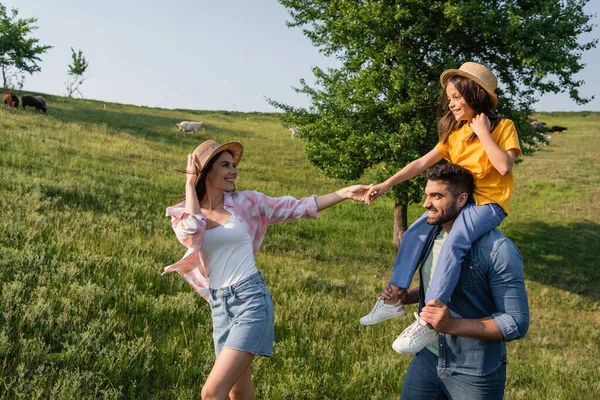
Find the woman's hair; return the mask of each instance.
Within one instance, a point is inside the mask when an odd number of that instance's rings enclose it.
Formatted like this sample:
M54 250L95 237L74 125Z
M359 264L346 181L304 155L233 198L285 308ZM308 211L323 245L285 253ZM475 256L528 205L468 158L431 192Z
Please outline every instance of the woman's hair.
M232 152L225 150L216 154L209 160L201 171L200 176L196 184L195 188L197 196L199 203L203 199L206 193L206 181L208 173L212 170L213 166L220 156L225 152L227 152L233 156Z
M195 190L197 195L198 201L201 202L204 197L206 193L206 181L208 173L212 170L213 166L220 156L225 152L227 152L233 156L232 152L228 150L224 150L214 155L209 161L208 161L204 167L200 172L200 176L195 186ZM180 196L180 200L185 200L185 194ZM184 170L180 170L181 172L185 172Z
M441 96L437 113L439 141L442 143L446 143L450 134L454 131L462 127L468 121L457 121L450 110L446 90L449 83L453 84L469 106L474 109L476 115L483 113L488 117L491 123L490 131L493 131L501 118L492 111L493 107L490 95L476 82L468 78L457 75L452 77L447 81ZM468 139L469 143L477 137L474 132Z

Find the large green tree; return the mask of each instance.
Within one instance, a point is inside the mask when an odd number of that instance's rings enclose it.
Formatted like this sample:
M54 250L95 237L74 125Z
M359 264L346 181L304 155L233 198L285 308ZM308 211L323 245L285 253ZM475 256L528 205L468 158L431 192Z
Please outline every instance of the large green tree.
M38 28L34 25L37 21L36 17L24 19L18 18L18 10L12 9L9 13L6 7L0 3L0 69L2 73L3 82L3 86L7 87L8 81L11 73L26 72L31 74L42 70L37 63L41 61L40 56L53 46L39 45L39 40L30 36L33 30Z
M580 61L581 53L596 46L597 40L578 44L578 35L591 31L590 16L584 12L585 0L279 0L292 16L287 26L300 28L320 51L339 60L340 67L327 69L313 68L316 84L312 88L302 79L296 91L308 95L311 102L309 108L294 107L271 99L270 103L284 111L283 125L298 127L310 162L328 176L347 180L360 178L367 169L376 166L380 179L386 178L411 161L431 150L437 142L436 110L441 92L438 75L446 69L459 67L465 61L480 62L493 70L500 80L498 113L515 120L525 152L532 151L537 133L525 122L538 95L545 93L568 92L577 103L582 104L590 100L580 96L578 89L585 83L572 77L585 66ZM409 202L420 202L424 180L422 176L388 190L395 200L394 242L398 244L407 225L406 208Z

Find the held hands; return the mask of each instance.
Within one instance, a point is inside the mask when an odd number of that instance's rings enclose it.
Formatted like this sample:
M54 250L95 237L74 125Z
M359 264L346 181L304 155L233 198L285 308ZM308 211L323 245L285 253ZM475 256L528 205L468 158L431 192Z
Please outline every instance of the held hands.
M375 200L375 199L384 194L387 190L388 189L384 182L379 184L370 186L365 196L364 201L366 204L370 205L371 201Z
M454 322L455 318L451 316L447 305L437 300L430 300L422 310L420 314L420 318L432 326L436 331L444 333L450 333Z
M484 113L480 113L474 117L469 125L470 125L476 135L481 139L481 135L490 134L491 123L488 117Z
M364 201L366 193L370 188L370 186L364 185L356 185L350 186L341 190L342 193L337 192L342 198L355 200L356 201Z

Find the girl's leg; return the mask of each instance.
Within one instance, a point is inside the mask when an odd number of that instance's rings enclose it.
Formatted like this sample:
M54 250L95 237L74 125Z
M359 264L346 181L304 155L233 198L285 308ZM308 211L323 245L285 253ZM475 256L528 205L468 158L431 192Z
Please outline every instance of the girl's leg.
M435 225L431 225L426 222L428 213L426 212L410 226L404 234L394 263L392 276L389 282L393 285L405 289L409 288L425 246L428 241L428 237L439 228Z
M498 204L487 204L479 207L470 202L461 211L455 220L449 235L445 240L439 256L431 283L426 294L426 303L431 300L436 299L447 305L449 301L459 279L463 260L474 242L499 225L506 216Z
M201 396L203 400L227 400L230 392L239 379L242 378L241 385L248 385L249 376L249 369L255 354L224 347L217 358L213 367L203 387ZM247 372L247 376L243 375ZM252 386L250 381L250 387Z

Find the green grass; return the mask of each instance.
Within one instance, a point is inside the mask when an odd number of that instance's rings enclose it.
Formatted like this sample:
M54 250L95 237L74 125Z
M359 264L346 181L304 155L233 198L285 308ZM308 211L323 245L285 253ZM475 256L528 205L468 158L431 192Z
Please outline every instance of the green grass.
M241 140L245 147L237 189L255 189L273 196L323 194L347 184L323 177L306 162L301 140L292 140L274 115L153 109L105 103L48 96L48 115L0 107L0 289L0 398L15 399L131 398L196 399L214 361L209 306L177 275L160 276L163 267L177 261L186 250L176 241L163 210L183 192L184 176L174 170L185 167L185 156L204 139ZM369 206L346 202L323 213L317 221L301 221L271 227L256 262L265 274L275 302L276 339L273 359L257 359L253 368L257 399L390 399L399 394L410 357L401 357L391 350L391 341L410 321L408 317L367 328L358 325L358 318L368 311L389 273L396 249L391 244L393 207L390 199L382 199ZM523 252L532 316L528 337L509 344L507 399L590 399L600 392L600 261L594 249L600 238L600 113L555 113L536 116L550 125L565 125L569 130L553 136L551 144L515 167L516 187L511 213L501 227ZM182 120L205 120L208 131L197 135L177 133L176 123ZM421 212L419 204L408 210L412 220Z

